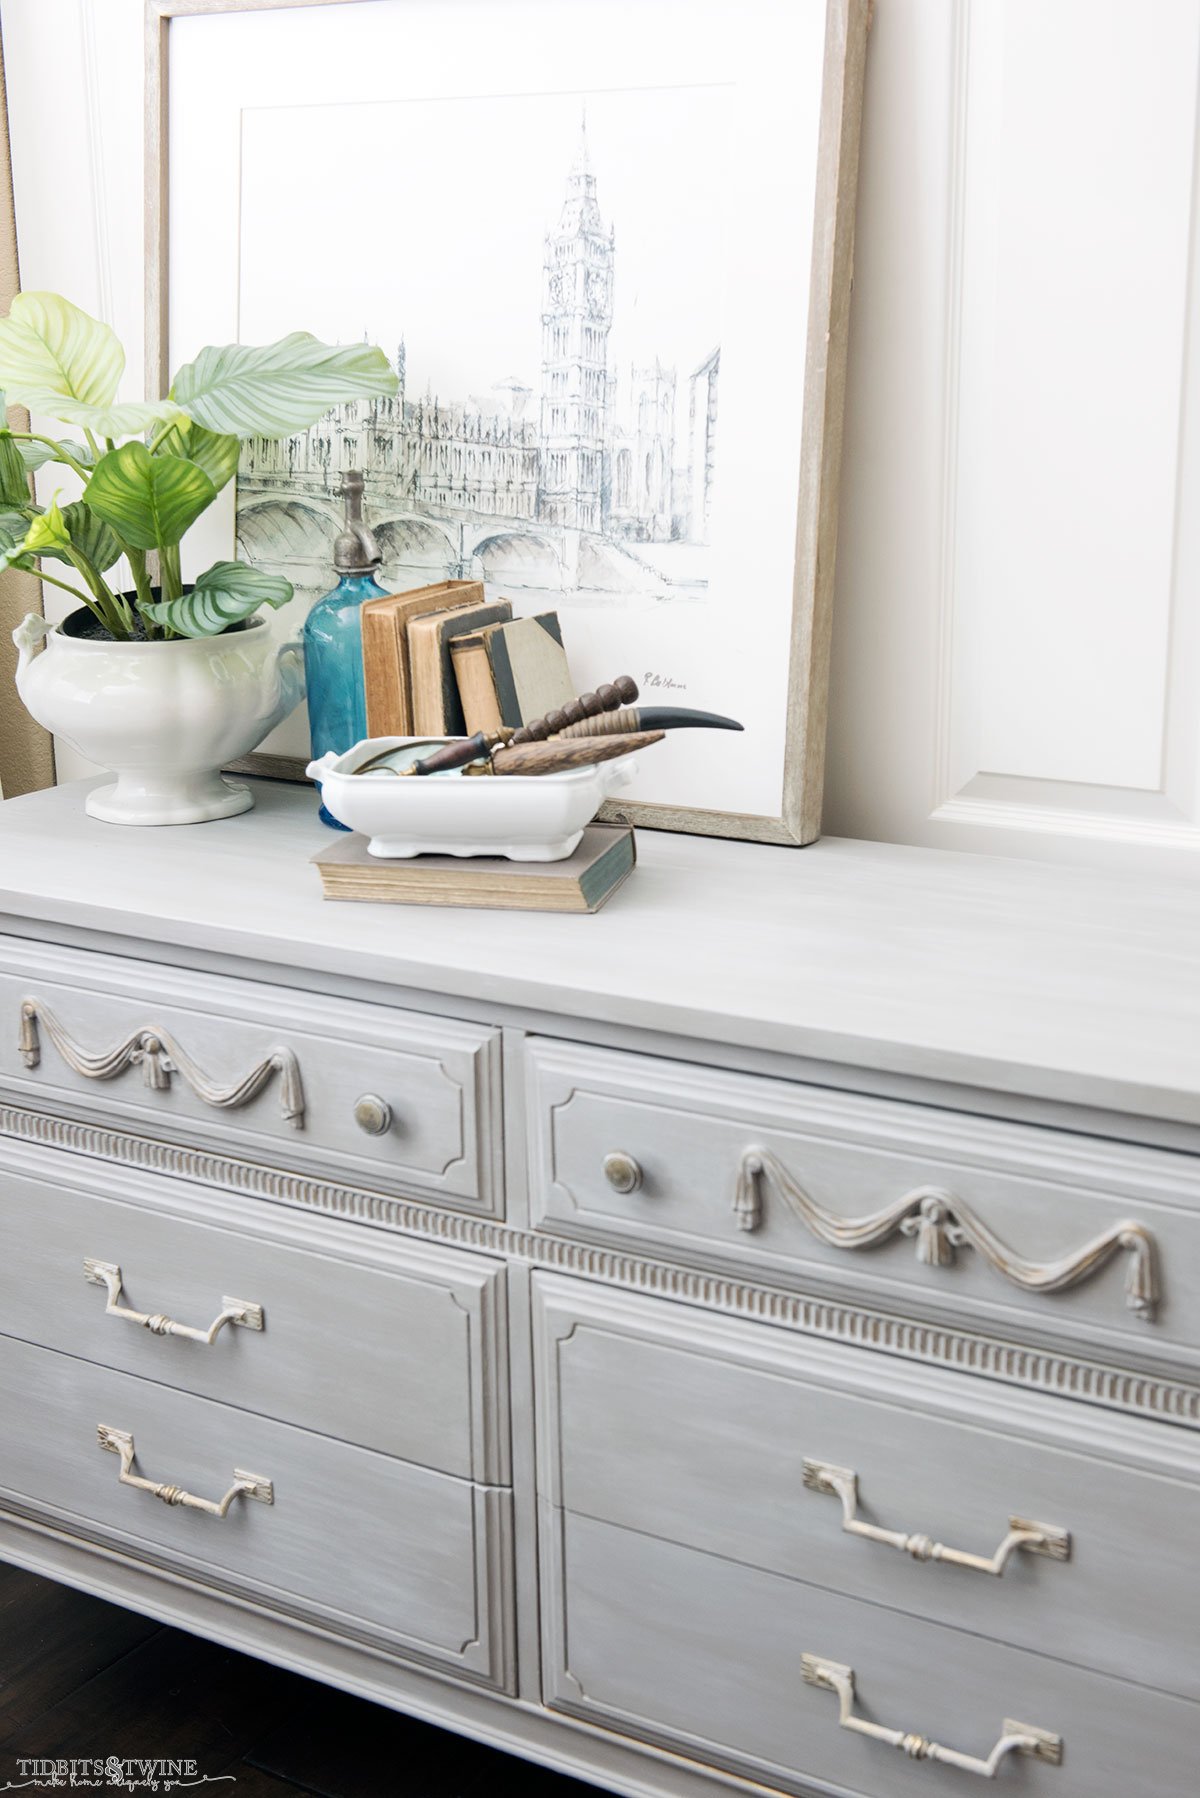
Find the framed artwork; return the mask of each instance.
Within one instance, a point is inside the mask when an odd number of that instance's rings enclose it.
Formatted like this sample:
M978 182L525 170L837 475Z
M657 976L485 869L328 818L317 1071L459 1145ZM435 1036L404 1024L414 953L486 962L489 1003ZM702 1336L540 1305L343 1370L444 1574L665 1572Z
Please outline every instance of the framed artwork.
M245 445L235 489L202 545L288 574L297 594L271 628L291 633L330 585L344 471L363 469L366 515L383 549L382 584L397 592L443 578L482 579L520 615L554 609L581 689L630 672L647 703L665 700L740 717L744 733L677 731L645 757L621 811L638 824L781 842L808 843L819 831L854 198L868 0L147 0L149 390L206 342L262 342L304 328L334 342L364 337L385 347L400 377L396 397L340 407L300 436ZM307 753L307 721L299 712L247 764L262 772L300 776Z

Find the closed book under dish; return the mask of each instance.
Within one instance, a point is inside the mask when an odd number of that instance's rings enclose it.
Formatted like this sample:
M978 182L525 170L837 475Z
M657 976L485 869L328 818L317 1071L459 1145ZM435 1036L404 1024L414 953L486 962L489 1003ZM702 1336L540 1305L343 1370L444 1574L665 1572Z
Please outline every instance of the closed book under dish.
M312 858L320 873L326 898L403 904L587 913L596 912L627 877L636 863L635 835L630 827L593 824L585 829L577 849L567 858L556 862L516 863L503 857L477 857L467 860L452 856L428 855L405 861L381 860L368 854L366 837L356 834L323 848Z

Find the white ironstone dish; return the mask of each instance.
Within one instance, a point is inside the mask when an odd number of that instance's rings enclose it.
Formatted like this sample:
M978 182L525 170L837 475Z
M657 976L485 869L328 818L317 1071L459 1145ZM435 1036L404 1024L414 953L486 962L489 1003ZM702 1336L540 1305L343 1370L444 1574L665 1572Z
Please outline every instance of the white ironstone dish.
M520 861L554 861L570 856L601 803L630 780L636 763L632 754L556 774L490 776L468 775L459 770L427 776L358 775L353 771L386 750L420 744L431 750L429 739L383 737L363 740L343 754L330 753L308 764L307 775L320 784L325 808L344 825L369 837L368 852L381 858L408 858L425 852L461 856L501 856Z

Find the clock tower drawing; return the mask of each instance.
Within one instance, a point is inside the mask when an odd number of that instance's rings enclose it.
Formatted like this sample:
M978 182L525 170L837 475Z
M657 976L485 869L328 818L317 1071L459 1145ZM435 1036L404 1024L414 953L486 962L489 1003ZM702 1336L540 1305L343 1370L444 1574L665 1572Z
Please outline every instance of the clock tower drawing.
M557 225L546 237L543 275L542 316L541 481L537 514L548 522L570 529L597 532L602 526L608 384L608 337L612 319L615 234L602 222L589 158L585 117L579 147L568 178L567 191Z

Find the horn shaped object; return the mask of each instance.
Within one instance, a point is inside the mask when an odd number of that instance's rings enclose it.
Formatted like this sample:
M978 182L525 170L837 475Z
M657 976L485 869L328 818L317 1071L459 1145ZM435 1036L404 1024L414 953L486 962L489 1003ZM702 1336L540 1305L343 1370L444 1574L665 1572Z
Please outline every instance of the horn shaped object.
M588 717L573 723L554 733L553 741L648 730L668 730L680 728L700 728L742 731L744 727L736 720L722 715L689 708L648 706L623 708Z

